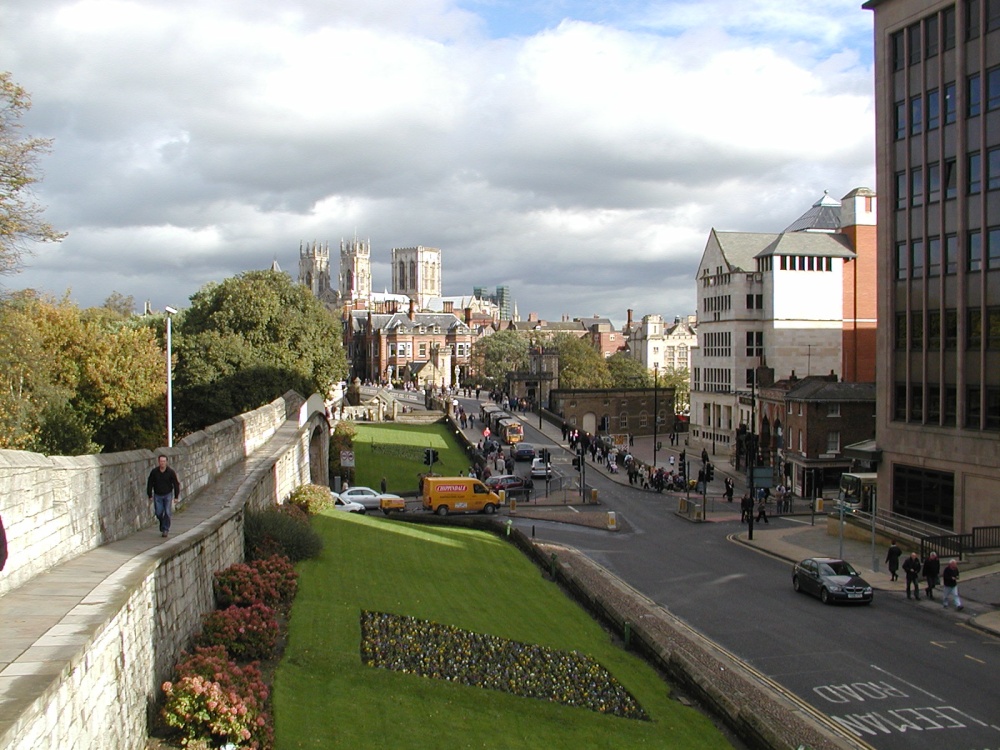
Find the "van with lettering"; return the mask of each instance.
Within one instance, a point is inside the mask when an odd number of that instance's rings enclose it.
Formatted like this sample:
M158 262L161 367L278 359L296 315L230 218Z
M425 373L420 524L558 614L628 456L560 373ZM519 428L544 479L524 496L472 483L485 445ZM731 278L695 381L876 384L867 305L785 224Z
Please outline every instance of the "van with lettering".
M481 512L493 515L504 502L499 495L491 490L480 480L470 477L436 477L424 477L422 505L424 509L443 516L449 513L468 512Z

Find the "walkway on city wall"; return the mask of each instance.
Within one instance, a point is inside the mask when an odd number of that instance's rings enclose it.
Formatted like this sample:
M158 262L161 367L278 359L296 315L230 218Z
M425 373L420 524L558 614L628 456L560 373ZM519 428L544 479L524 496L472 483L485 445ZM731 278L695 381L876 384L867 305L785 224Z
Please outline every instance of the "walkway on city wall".
M305 399L291 392L270 404L187 437L174 448L84 457L48 457L17 451L0 451L0 512L7 530L9 558L0 579L0 747L22 750L45 748L144 749L147 739L147 719L163 681L169 678L181 650L187 647L205 612L213 610L212 574L243 558L243 510L274 504L303 482L328 483L329 430L320 396ZM182 481L182 494L168 538L162 538L145 493L146 478L158 454L166 454Z

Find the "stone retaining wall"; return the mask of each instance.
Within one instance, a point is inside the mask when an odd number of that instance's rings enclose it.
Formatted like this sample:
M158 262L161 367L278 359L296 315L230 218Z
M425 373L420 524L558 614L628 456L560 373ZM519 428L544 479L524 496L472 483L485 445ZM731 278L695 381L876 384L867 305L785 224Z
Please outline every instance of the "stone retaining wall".
M70 457L50 456L20 451L0 450L0 510L8 540L9 557L0 582L0 596L42 572L97 547L118 540L154 523L145 492L146 480L158 454L165 453L183 481L180 508L224 470L238 462L265 443L288 418L294 416L304 399L291 391L283 397L256 410L219 423L184 438L174 448Z
M218 501L221 509L190 530L137 555L129 557L35 645L59 648L68 653L65 663L52 661L53 674L39 674L38 694L12 722L0 725L0 749L33 750L44 747L120 750L142 750L146 745L148 721L159 697L161 683L171 677L181 651L188 648L205 612L214 609L213 573L243 559L244 509L270 506L286 497L292 489L316 476L310 465L310 455L328 456L329 428L322 413L308 413L295 393L256 411L205 431L205 435L175 450L178 465L211 467L212 456L186 456L187 451L204 451L218 443L226 456L218 458L214 475L206 468L200 487L217 478L225 462L236 463L242 458L232 447L237 435L246 436L247 468L235 467L201 498L201 502ZM143 456L143 473L148 470L151 452L133 452ZM83 499L70 508L90 505ZM120 545L114 543L108 550L116 553Z

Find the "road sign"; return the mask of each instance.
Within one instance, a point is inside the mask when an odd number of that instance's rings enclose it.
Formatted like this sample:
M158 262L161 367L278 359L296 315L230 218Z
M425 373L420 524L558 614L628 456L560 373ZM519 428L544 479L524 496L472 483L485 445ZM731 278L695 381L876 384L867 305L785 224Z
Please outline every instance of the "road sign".
M340 455L341 459L341 466L345 468L351 468L355 467L355 455L353 450L342 450Z

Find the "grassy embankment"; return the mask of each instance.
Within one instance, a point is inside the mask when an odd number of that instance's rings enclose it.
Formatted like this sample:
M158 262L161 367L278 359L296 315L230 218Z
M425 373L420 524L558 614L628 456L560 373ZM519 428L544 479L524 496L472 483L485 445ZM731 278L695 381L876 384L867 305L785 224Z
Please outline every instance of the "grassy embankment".
M379 517L334 514L313 519L326 544L322 557L299 564L300 590L292 612L287 649L276 676L274 697L278 748L547 748L726 748L731 746L706 717L668 697L668 686L644 661L617 647L597 623L510 544L489 534L447 527L423 527ZM619 718L588 710L363 665L360 658L360 614L365 609L431 620L477 632L563 650L576 650L599 661L635 697L652 720L648 721Z
M706 717L668 697L669 686L642 660L619 648L593 619L510 544L489 534L445 527L423 527L384 518L333 513L313 520L326 545L320 558L299 564L300 588L292 613L287 649L276 676L274 696L278 748L547 748L729 748L728 742ZM651 718L650 722L619 718L580 708L365 666L361 660L361 612L367 610L409 616L522 642L563 650L575 650L600 662L639 702ZM444 474L460 474L468 467L446 426L412 427L360 424L354 448L358 457L358 483L377 487L381 476L387 476L390 492L414 485L426 446L440 450L443 461L434 470Z

